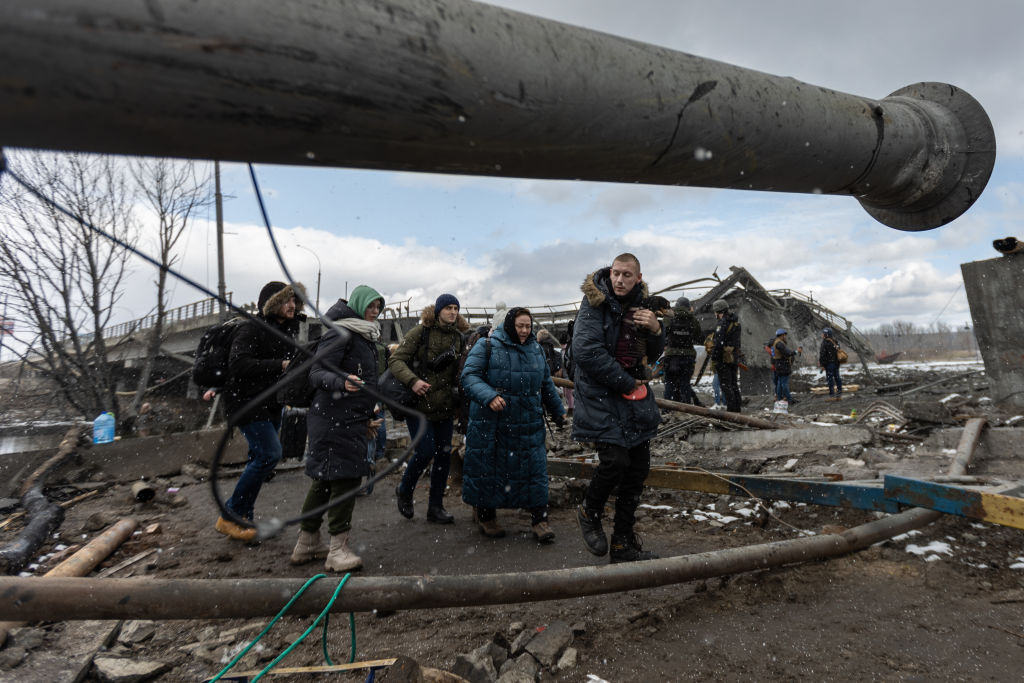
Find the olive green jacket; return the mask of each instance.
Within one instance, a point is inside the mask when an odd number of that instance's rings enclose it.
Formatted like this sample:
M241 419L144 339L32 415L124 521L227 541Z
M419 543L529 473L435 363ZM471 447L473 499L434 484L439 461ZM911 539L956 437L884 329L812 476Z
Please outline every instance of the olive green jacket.
M460 314L454 324L445 324L436 319L433 306L429 306L421 313L421 323L407 333L398 349L390 357L388 365L396 379L410 389L418 378L431 385L425 396L419 397L414 407L425 414L428 420L435 421L454 418L458 407L458 379L459 361L463 353L463 333L469 329L469 324ZM430 327L429 346L425 350L420 348L427 336L426 329ZM436 363L440 363L440 367L431 367Z

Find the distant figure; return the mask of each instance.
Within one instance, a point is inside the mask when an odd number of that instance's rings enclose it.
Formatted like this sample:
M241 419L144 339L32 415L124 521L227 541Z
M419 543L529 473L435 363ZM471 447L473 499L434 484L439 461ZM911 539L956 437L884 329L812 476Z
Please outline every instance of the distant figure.
M312 481L302 507L303 515L358 488L363 476L370 474L370 467L366 457L368 442L376 437L377 422L372 419L376 400L362 389L362 385L376 386L378 371L376 342L380 339L380 326L376 319L384 306L384 300L377 291L365 285L359 285L352 292L347 303L340 299L327 312L325 316L335 324L329 325L317 347L316 357L309 374L309 382L315 389L308 415L309 448L305 463L305 473ZM355 502L354 496L327 511L329 546L323 543L320 532L323 514L302 521L291 559L292 564L300 564L326 556L325 569L337 572L356 570L362 567L361 558L349 548L349 535ZM348 333L347 337L339 333L335 325Z
M613 490L618 489L610 548L611 563L653 559L657 557L653 552L643 550L640 538L634 532L635 514L650 466L650 441L656 433L661 417L652 392L648 391L646 371L640 352L648 358L659 358L664 346L664 331L654 312L639 306L648 295L637 257L627 253L616 256L611 265L588 275L582 287L584 294L575 323L571 350L579 407L574 418L572 436L574 440L595 443L600 463L587 488L583 505L576 511L585 546L592 553L601 557L609 552L609 543L601 523L604 507ZM645 337L645 347L638 350L636 340Z
M283 409L273 393L255 405L249 405L276 382L286 370L294 353L294 346L286 340L296 337L303 300L295 292L303 286L274 281L266 284L260 292L256 317L238 325L232 334L228 365L228 379L224 388L225 410L229 420L236 416L240 417L238 428L248 442L248 462L231 496L224 505L242 520L253 521L255 502L262 486L281 458L282 449L278 434ZM217 531L234 539L250 542L256 539L256 529L219 517L215 526ZM281 334L275 334L267 328L272 328Z
M549 543L556 537L548 522L548 482L546 440L543 412L545 407L559 428L564 427L564 408L552 381L549 366L532 330L532 315L526 308L512 307L507 314L504 323L471 349L462 372L462 385L471 398L463 475L462 500L474 508L474 517L482 533L491 538L503 537L506 533L497 522L496 509L525 509L530 512L533 535L538 542Z
M841 399L843 391L840 373L840 366L838 358L839 344L834 335L833 330L829 327L824 327L822 334L822 341L819 353L819 367L825 371L830 397L836 400Z
M560 340L562 351L561 367L558 376L569 380L574 381L572 368L570 359L571 355L571 347L574 328L575 320L570 320L567 324L566 331L561 335ZM562 391L566 408L566 415L570 417L574 414L574 388L563 387Z
M724 299L718 299L711 305L718 321L714 334L711 360L713 364L713 369L717 372L727 411L741 413L741 396L738 381L738 367L741 356L741 327L736 315L730 311L728 302Z
M671 320L667 323L664 367L665 377L665 398L669 400L690 403L698 406L702 405L692 388L691 383L696 361L696 351L693 347L702 343L704 335L694 314L690 301L685 297L680 297L674 305Z
M776 382L775 391L776 400L785 400L791 405L795 404L796 400L792 398L789 387L790 377L795 356L802 351L802 346L795 350L790 349L786 343L788 335L787 330L779 328L772 344L774 373Z
M397 507L403 517L410 519L414 516L413 495L417 482L427 467L431 468L427 515L427 522L445 524L454 523L454 518L443 506L450 465L453 432L458 403L456 395L459 361L463 351L463 334L470 326L460 313L459 300L453 294L443 294L421 313L421 323L407 333L402 343L389 360L389 366L396 379L418 396L414 408L426 414L428 422L425 436L418 445L396 490Z

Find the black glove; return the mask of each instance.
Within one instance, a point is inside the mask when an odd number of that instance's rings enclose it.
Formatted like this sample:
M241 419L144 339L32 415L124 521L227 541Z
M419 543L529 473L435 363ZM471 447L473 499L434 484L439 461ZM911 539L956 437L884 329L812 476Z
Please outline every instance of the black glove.
M566 422L564 415L557 415L553 417L553 421L557 429L564 429Z

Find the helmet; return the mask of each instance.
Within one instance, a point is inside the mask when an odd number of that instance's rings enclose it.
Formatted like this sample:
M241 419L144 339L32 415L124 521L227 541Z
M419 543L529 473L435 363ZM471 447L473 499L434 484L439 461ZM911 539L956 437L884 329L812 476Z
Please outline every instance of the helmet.
M783 328L780 328L776 330L775 334L776 336L780 336L786 334L787 334L787 330Z
M686 309L690 308L691 304L690 300L685 297L680 297L675 303L675 307L680 308Z
M825 327L823 330L823 335L827 337L832 337L833 335L833 330L829 327Z
M729 303L724 299L719 299L713 302L712 307L713 311L717 313L725 311L729 309Z

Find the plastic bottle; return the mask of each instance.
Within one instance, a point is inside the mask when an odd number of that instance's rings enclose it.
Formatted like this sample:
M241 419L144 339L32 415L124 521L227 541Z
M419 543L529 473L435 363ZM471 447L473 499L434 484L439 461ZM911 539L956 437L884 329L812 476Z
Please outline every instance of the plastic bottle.
M115 417L113 413L108 411L101 414L93 421L93 440L94 444L110 443L114 441L115 431Z
M850 418L855 420L857 417L857 413L856 409L852 409L850 414Z

